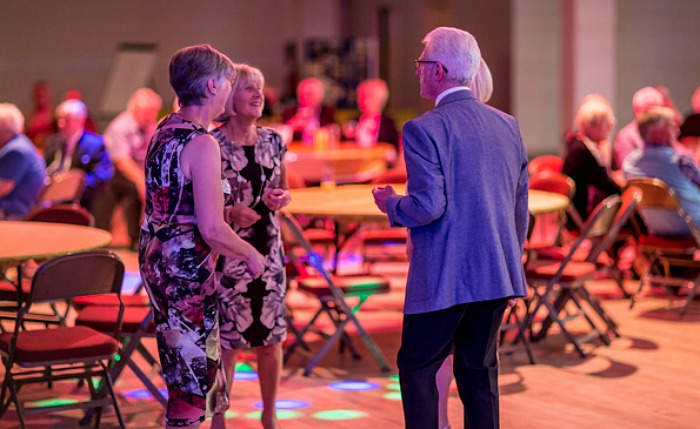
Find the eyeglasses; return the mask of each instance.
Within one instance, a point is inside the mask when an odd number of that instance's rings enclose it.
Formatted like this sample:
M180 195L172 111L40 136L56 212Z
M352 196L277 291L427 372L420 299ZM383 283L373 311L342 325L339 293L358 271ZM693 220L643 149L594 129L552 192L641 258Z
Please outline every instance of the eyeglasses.
M414 62L416 70L420 70L422 64L439 64L446 74L448 70L443 64L438 61L426 60L414 60Z

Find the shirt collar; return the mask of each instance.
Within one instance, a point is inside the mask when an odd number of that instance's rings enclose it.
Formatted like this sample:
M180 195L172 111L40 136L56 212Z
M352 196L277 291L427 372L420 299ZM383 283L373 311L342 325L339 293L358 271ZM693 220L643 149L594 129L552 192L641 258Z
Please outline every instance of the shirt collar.
M464 86L458 86L447 89L438 95L435 101L435 106L437 107L442 99L446 97L448 95L458 91L461 91L465 90L469 91L470 90L468 87Z

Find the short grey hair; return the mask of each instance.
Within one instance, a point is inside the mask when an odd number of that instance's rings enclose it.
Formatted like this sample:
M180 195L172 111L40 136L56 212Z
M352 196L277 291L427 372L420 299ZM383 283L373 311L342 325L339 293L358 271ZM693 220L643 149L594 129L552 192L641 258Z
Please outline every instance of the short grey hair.
M437 61L444 65L447 70L447 80L457 84L467 86L471 85L479 67L481 56L480 50L476 39L469 33L461 29L450 27L438 27L427 34L423 40L423 43L426 47L426 60Z
M64 101L58 105L55 111L55 114L57 118L68 116L84 120L86 119L88 114L86 105L82 101L75 99L70 99Z
M390 95L387 83L382 79L377 78L373 79L367 79L363 81L358 85L357 90L358 94L363 91L369 91L376 90L380 96L382 103L382 109L386 104Z
M226 56L208 44L183 47L173 55L170 61L169 69L170 83L176 93L181 106L200 105L206 97L207 81L213 78L220 80L234 78L234 67L232 61Z
M15 134L19 134L23 132L25 119L19 108L15 105L10 103L0 103L0 130L5 130Z

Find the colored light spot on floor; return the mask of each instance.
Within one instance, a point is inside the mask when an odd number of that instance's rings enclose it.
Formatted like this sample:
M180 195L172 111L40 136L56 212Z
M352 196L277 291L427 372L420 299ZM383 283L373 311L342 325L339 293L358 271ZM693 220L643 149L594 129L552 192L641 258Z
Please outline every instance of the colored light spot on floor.
M329 387L336 390L353 391L364 391L373 390L379 388L379 385L375 383L360 381L342 381L329 384Z
M311 403L306 401L281 399L275 401L275 406L278 410L282 410L301 409L310 407ZM253 404L253 407L257 409L263 409L263 405L262 400Z
M234 375L234 380L241 381L245 381L258 380L258 374L255 372L235 372Z
M383 395L384 400L385 399L392 400L401 400L401 392L397 391L395 392L390 392Z
M367 416L367 413L361 411L353 410L325 410L313 414L313 417L322 420L349 420L361 418Z
M400 384L398 383L390 383L385 386L387 389L395 391L400 391Z
M31 402L26 404L27 407L46 407L59 406L73 404L77 403L78 401L74 399L60 398L51 398L53 399L42 400Z

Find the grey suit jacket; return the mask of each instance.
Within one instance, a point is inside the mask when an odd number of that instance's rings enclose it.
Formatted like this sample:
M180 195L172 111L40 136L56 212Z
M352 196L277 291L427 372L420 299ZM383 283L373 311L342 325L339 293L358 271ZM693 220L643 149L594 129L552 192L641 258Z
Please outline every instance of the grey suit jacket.
M391 196L387 201L387 212L392 226L408 226L413 246L407 284L404 313L411 314L440 310L459 304L526 295L526 284L521 259L528 226L528 194L527 157L516 119L478 101L470 91L464 90L447 95L437 107L406 123L403 129L403 140L408 178L406 196Z

